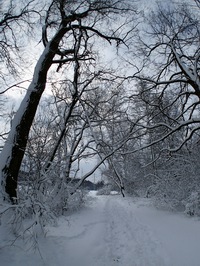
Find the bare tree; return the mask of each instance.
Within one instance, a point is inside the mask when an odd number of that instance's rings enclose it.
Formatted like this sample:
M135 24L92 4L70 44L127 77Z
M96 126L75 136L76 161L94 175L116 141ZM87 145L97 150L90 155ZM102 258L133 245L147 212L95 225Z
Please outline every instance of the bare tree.
M145 84L136 97L140 97L149 106L149 110L154 110L151 116L151 120L145 123L140 124L141 128L151 131L155 131L160 132L156 139L152 139L151 143L143 146L147 147L170 138L174 136L176 140L172 145L166 142L165 149L163 146L162 150L177 151L198 132L200 124L199 114L200 84L200 54L199 45L200 41L199 22L199 16L191 9L187 5L173 4L167 7L164 5L159 5L157 11L154 12L150 18L145 18L147 23L147 31L140 32L137 54L143 58L143 64L140 70L134 76Z
M2 125L7 123L8 117L12 117L13 111L12 109L8 115L8 110L7 105L8 99L5 95L6 92L15 87L19 87L22 83L22 81L16 83L14 79L18 78L19 73L22 68L20 62L22 62L22 57L20 51L22 35L18 36L20 31L24 32L25 27L27 29L28 23L32 27L35 23L32 18L40 17L38 10L34 9L33 1L28 1L22 5L20 3L16 6L15 2L11 0L10 1L2 2L0 4L0 68L0 87L1 85L0 94L0 103L1 113L0 117L2 122L1 131L0 138L1 136L1 147L8 134L8 127ZM9 85L14 83L14 85Z
M144 19L144 30L140 27L137 50L134 54L133 58L140 58L137 62L130 59L130 54L128 60L131 68L137 69L137 73L127 78L135 87L135 77L138 82L137 89L132 93L133 107L138 102L140 105L141 115L145 116L138 122L138 136L140 139L140 147L132 145L124 151L128 158L128 153L133 157L133 152L144 150L144 154L141 165L146 167L148 177L153 177L149 184L149 190L147 187L147 192L152 192L160 201L169 203L169 205L178 206L182 208L192 191L198 194L199 188L197 184L198 177L194 172L198 173L194 161L195 147L199 145L199 138L200 120L199 115L200 93L200 36L199 25L200 21L199 12L199 1L190 1L186 4L174 3L167 6L164 4L159 4L156 10L150 15ZM187 179L189 175L192 179Z
M5 3L1 4L0 27L0 55L1 63L0 78L0 82L4 84L4 83L13 82L14 84L14 79L19 73L22 68L22 57L20 52L21 50L22 43L26 42L26 36L22 33L26 32L27 35L37 22L37 21L41 16L40 11L41 13L40 5L37 1L33 0L28 1L19 3L16 5L14 1L10 0ZM0 95L9 89L11 87L3 85L0 91Z
M57 72L67 63L76 62L77 74L81 61L89 61L94 60L92 50L92 46L97 37L110 43L114 41L118 44L123 41L123 35L119 37L122 29L119 25L120 32L116 29L109 28L102 29L102 23L106 20L110 21L113 18L119 15L122 22L122 16L130 10L127 6L126 1L116 1L112 2L104 1L83 1L67 2L63 0L53 0L46 11L45 21L43 27L42 40L45 47L36 65L34 72L32 81L22 102L12 122L11 130L0 157L1 180L3 187L13 203L17 197L16 190L18 173L25 150L30 129L41 97L46 86L47 79L47 75L51 66L57 63ZM75 75L74 79L78 78Z

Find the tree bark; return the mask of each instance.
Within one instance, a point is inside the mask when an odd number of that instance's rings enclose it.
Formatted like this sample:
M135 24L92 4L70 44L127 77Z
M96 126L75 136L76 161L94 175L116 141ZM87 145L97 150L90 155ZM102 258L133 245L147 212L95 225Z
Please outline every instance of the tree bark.
M103 12L112 13L127 12L127 8L122 8L118 7L118 1L114 4L107 4L106 1L97 1L91 2L89 6L87 0L86 11L82 10L82 5L80 5L80 13L72 12L68 15L65 14L64 5L66 1L53 1L48 10L47 15L43 29L43 36L42 38L45 48L36 65L32 81L22 102L13 120L10 132L8 138L0 155L0 179L3 189L2 193L6 199L8 196L13 204L17 201L17 184L18 174L25 151L27 143L29 132L38 107L39 102L46 86L47 74L49 69L53 63L63 64L70 61L75 61L76 49L74 47L70 47L71 37L74 38L74 46L79 42L76 32L78 30L85 32L89 31L106 40L110 43L112 39L118 43L123 41L119 38L113 36L113 33L109 36L103 34L93 27L98 20L95 14L94 18L94 22L91 27L87 26L82 26L80 21L92 13L98 13L102 17ZM68 45L65 45L66 40L61 42L63 37L67 32L71 32ZM54 15L51 19L51 12L59 12L61 17L57 21L54 21ZM81 60L87 56L87 39L86 37L84 52L82 56L80 56ZM53 61L55 54L60 55L62 59ZM57 31L53 37L51 35L53 31ZM64 47L60 50L59 44ZM66 59L62 58L67 55ZM71 23L76 21L76 24ZM49 37L50 41L46 38ZM70 48L65 49L69 46Z
M4 198L8 197L13 204L17 202L17 189L18 175L21 164L25 151L27 143L29 132L34 118L37 110L38 105L45 88L46 84L47 74L52 62L58 48L59 43L65 32L60 31L46 46L36 65L32 81L22 102L12 122L11 129L7 140L0 156L0 168L1 180L2 184L5 188Z

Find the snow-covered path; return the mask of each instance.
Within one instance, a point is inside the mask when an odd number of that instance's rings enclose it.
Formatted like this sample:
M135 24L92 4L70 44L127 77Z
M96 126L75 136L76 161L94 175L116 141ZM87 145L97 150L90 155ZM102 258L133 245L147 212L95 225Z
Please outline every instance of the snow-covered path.
M47 237L39 240L39 245L41 256L37 253L34 254L30 251L25 253L22 249L15 249L17 247L7 248L0 250L0 265L3 266L38 266L42 265L55 266L200 266L200 221L186 217L182 215L157 210L150 206L148 200L126 198L124 199L118 195L109 196L97 196L83 209L67 217L60 218L58 227L50 227Z

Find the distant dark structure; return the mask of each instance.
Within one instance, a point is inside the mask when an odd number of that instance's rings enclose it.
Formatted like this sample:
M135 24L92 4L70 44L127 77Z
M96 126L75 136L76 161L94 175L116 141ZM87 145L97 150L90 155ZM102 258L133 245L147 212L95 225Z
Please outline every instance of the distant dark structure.
M96 183L94 183L88 180L84 180L82 184L81 183L81 188L85 190L98 190L102 188L105 185L103 181L100 181ZM34 173L29 173L24 171L20 171L19 176L19 182L26 182L31 180L31 182L33 178L34 180ZM79 178L67 178L66 181L68 185L72 185L72 186L77 184L80 180Z
M98 190L104 186L104 182L102 181L95 183L92 182L88 180L84 180L82 184L81 183L81 188L87 190ZM67 178L67 183L70 184L74 185L78 183L81 180L77 178Z

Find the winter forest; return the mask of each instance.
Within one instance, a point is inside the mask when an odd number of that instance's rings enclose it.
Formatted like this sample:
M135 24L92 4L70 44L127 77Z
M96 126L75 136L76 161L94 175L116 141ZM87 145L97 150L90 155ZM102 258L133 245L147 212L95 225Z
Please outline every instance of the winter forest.
M99 195L116 191L123 197L139 197L150 199L156 207L171 211L177 211L189 216L200 216L200 168L198 164L200 151L200 0L169 0L163 1L131 0L8 0L0 0L0 214L1 226L7 225L7 230L12 231L15 241L21 239L37 241L32 237L38 226L43 232L48 224L54 224L58 218L69 213L83 204L88 190L98 190Z

